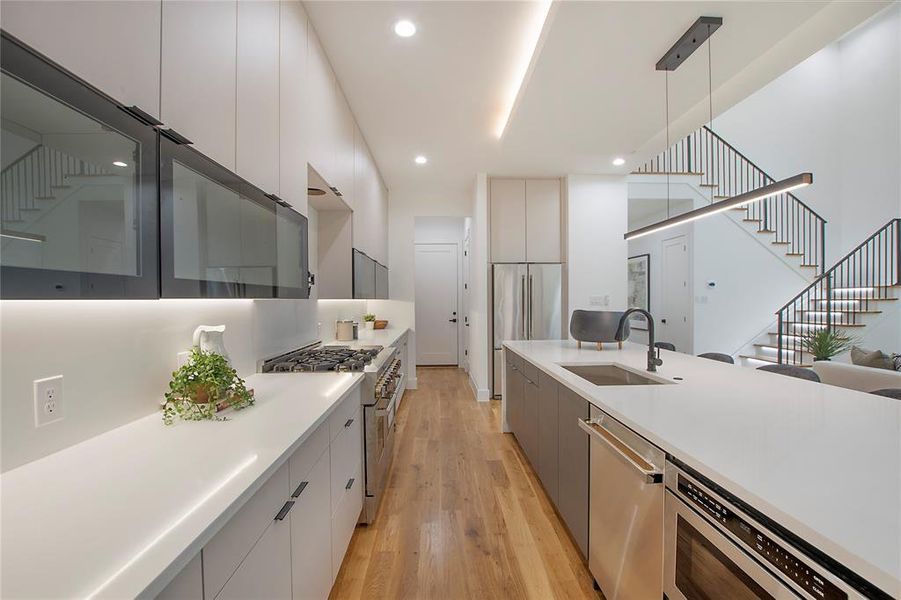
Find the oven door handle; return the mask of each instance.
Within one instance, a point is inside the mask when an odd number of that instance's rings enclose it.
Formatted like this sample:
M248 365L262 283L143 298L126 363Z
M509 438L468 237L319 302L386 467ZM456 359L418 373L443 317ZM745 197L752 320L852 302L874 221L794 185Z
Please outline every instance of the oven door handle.
M579 419L578 424L590 437L601 442L628 464L644 476L646 483L651 484L658 484L663 482L663 471L644 459L624 442L606 428L597 419Z

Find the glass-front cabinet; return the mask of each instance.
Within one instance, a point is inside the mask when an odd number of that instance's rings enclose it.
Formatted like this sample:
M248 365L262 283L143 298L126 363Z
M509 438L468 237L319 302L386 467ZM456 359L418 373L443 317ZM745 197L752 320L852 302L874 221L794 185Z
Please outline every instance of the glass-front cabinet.
M160 140L161 234L161 296L173 298L308 298L307 219L283 202L265 193L196 151L162 136Z
M4 34L2 38L0 89L0 269L2 298L158 298L158 131L124 111L118 104Z

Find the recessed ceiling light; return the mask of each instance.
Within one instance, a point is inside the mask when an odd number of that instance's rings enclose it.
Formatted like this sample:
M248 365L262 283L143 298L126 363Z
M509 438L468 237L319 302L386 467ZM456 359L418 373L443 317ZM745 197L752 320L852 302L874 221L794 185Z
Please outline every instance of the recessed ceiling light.
M122 161L115 161L112 163L114 166L121 167L126 167L128 166L127 163L126 163Z
M416 28L415 24L408 20L401 20L396 22L394 26L394 30L397 35L401 37L409 37L413 36L416 32Z
M616 157L611 163L615 166L621 166L625 164L625 160L621 157Z
M422 155L419 155L415 157L414 162L419 165L423 165L427 163L428 161L427 157L426 157Z

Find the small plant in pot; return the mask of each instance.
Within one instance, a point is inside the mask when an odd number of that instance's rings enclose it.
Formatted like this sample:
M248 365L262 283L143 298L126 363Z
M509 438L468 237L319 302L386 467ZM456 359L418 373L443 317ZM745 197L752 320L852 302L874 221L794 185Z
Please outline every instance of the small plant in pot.
M802 338L801 343L804 351L812 355L815 361L828 361L833 357L849 350L855 342L853 338L839 331L823 328L809 333Z
M365 328L370 330L374 329L375 325L376 317L373 313L368 313L363 315L363 319L365 326Z
M245 383L222 355L201 350L195 346L188 362L173 373L162 407L164 424L171 425L177 417L183 420L227 420L216 413L228 408L243 409L254 404L253 391L246 388Z

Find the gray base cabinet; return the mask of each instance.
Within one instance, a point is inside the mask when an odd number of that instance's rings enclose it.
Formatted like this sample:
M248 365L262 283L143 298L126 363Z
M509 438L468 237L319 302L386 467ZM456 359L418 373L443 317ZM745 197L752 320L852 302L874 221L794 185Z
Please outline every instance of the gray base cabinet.
M589 402L559 383L549 375L512 353L506 352L506 384L505 397L508 424L554 505L568 528L583 556L587 556L588 541L589 469L589 439L578 426L578 421L589 417Z
M588 539L589 485L589 439L578 425L578 420L589 418L589 402L564 386L560 386L558 396L558 436L559 440L558 475L558 497L557 507L583 555L587 557Z
M556 380L542 372L539 376L538 423L538 466L537 471L543 485L554 505L558 504L559 497L558 486L558 442L559 438L558 425L558 385Z

